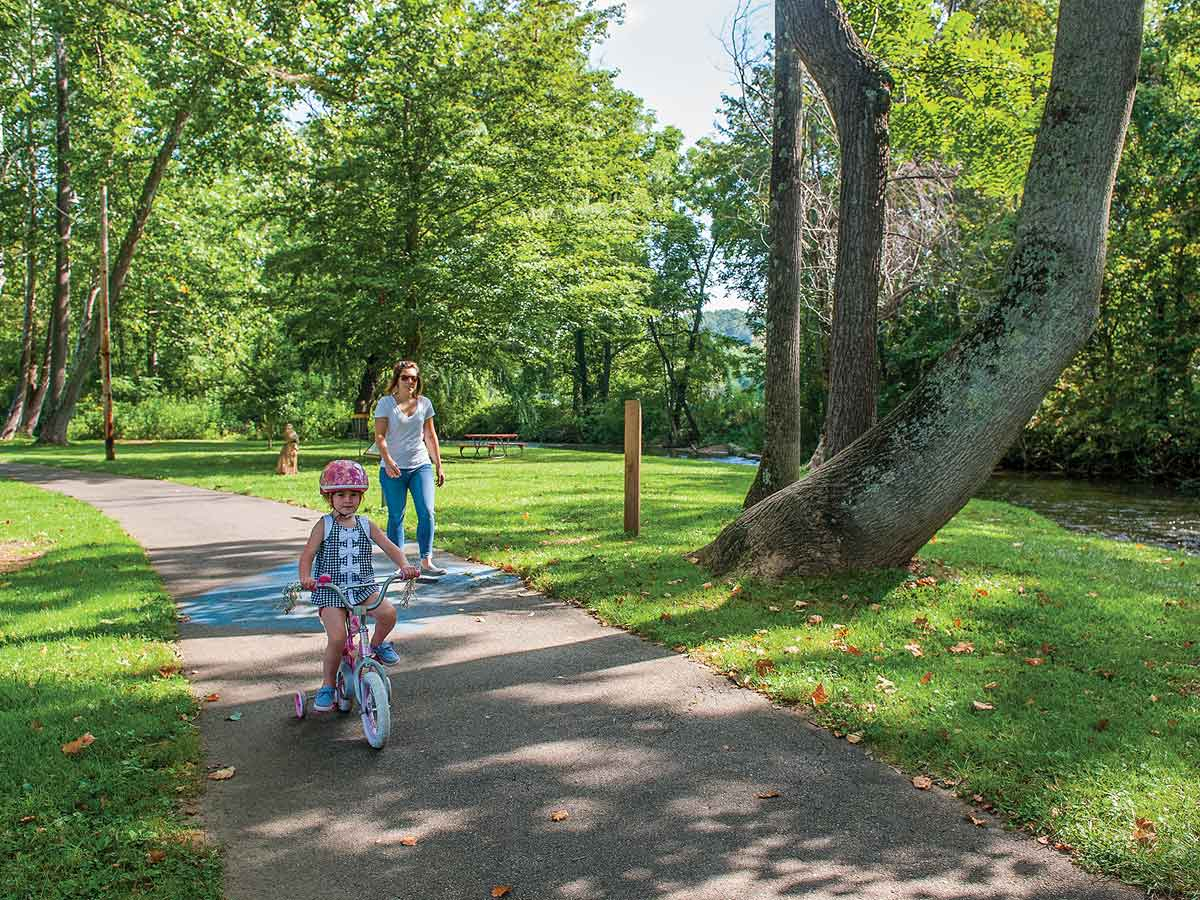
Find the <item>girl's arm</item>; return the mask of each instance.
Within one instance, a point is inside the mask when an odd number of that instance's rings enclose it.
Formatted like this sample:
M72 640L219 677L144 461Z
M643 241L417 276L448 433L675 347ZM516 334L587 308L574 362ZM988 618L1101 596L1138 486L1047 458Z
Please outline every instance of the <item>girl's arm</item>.
M312 576L312 567L314 558L324 538L324 528L323 521L319 520L314 527L300 556L299 563L299 578L302 588L306 590L312 590L315 585L315 581Z
M379 451L386 471L389 476L395 478L400 476L400 472L392 457L388 448L386 439L389 423L388 417L375 417L375 434L376 446Z
M402 548L393 543L386 535L374 522L370 520L370 536L373 542L382 549L389 558L394 562L405 578L416 578L420 573L417 567L410 565Z
M440 444L432 418L427 418L424 423L424 440L434 464L436 477L436 483L439 487L443 485L445 480L440 452Z

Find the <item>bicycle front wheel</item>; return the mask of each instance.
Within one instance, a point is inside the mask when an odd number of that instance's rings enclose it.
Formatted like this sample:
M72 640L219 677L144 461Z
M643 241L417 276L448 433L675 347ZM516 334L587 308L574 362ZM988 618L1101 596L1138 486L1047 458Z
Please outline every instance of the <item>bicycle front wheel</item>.
M377 672L369 671L362 676L360 692L360 704L364 733L370 746L380 750L386 743L390 730L390 710L388 702L388 692L383 679Z

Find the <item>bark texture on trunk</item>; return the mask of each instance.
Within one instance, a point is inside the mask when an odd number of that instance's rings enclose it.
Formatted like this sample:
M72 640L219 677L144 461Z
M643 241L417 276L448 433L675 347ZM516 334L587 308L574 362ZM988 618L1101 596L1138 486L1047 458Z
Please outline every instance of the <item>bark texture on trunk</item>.
M37 213L36 164L34 150L31 145L28 149L30 168L28 180L29 197L27 227L24 245L25 262L24 301L21 360L16 388L4 423L0 430L0 439L9 440L15 435L22 421L26 407L32 400L37 382L37 365L33 357L33 340L36 321L36 279L37 273L36 250Z
M119 307L120 297L127 280L137 248L153 209L154 201L184 127L193 111L185 106L177 111L144 183L133 218L121 244L109 278L109 297L110 317ZM98 317L92 314L99 288L98 279L90 289L69 376L59 397L52 400L39 433L39 441L59 444L66 443L68 426L83 388L94 374L100 340Z
M51 342L51 370L48 394L51 408L59 402L66 384L66 371L70 321L70 284L71 276L70 249L74 196L70 180L70 145L68 59L64 41L61 34L55 34L54 43L56 96L56 279L50 324ZM49 439L39 433L39 440Z
M824 92L837 127L841 156L837 262L830 341L829 397L824 430L828 458L835 455L875 424L878 388L877 315L885 208L884 197L889 155L888 118L893 82L855 33L837 0L790 0L795 9L791 33L804 63Z
M984 312L894 413L811 475L750 509L696 555L717 572L738 568L761 575L814 574L902 565L967 502L987 477L1095 326L1104 261L1110 197L1134 94L1140 53L1143 5L1142 0L1062 0L1051 84L1028 175L1014 244L999 300Z
M769 231L771 239L766 303L764 437L762 456L753 482L743 503L746 509L799 479L801 467L802 425L801 384L801 269L803 246L801 191L803 156L803 77L799 51L793 36L795 3L779 0L775 7L775 32L779 37L775 47L774 113L770 183Z
M50 369L52 353L53 331L51 323L47 323L46 333L40 365L34 368L34 382L31 397L24 412L19 432L26 436L31 436L39 423L41 411L49 388L50 380Z

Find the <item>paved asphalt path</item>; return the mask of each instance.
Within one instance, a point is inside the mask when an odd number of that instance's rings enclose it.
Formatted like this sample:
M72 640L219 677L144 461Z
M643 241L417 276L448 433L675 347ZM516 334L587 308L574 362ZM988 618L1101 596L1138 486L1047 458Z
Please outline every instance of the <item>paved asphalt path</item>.
M171 483L2 464L0 473L86 500L116 520L143 545L186 617L179 642L197 694L220 693L199 718L208 764L236 766L233 780L210 783L201 808L205 826L226 852L226 895L233 900L303 900L349 896L377 900L484 900L499 885L511 886L508 900L768 900L772 898L1135 898L1140 892L1083 874L1065 858L1025 837L967 822L967 806L942 791L915 791L907 778L752 691L741 690L700 664L597 622L583 611L537 594L493 569L443 556L451 575L421 587L400 631L401 663L393 670L392 737L384 751L368 748L356 715L293 719L289 694L297 686L315 690L322 640L315 617L278 615L271 607L282 583L292 580L296 557L317 513L282 504Z

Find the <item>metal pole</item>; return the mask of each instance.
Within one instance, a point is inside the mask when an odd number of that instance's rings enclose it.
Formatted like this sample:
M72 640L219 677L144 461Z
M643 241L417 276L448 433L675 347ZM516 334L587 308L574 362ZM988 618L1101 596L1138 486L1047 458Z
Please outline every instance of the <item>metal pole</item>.
M110 330L109 307L109 277L107 193L106 185L102 184L100 188L100 324L101 332L100 355L104 417L105 453L107 460L115 460L115 452L111 379Z
M625 426L624 441L625 465L624 528L626 532L637 536L640 532L640 461L642 453L642 417L640 401L636 399L625 400Z

